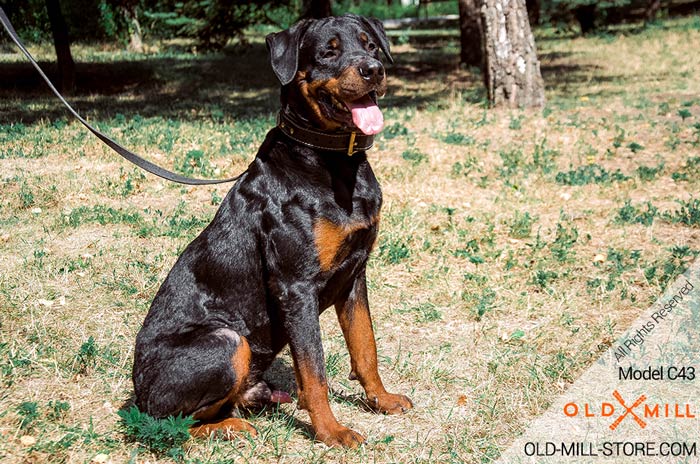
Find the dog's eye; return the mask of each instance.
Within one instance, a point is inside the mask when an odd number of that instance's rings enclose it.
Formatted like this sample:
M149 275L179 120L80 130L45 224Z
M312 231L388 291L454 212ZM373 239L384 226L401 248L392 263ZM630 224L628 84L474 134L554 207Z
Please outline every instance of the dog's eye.
M367 49L371 52L376 50L377 48L377 47L373 42L369 42L367 45Z

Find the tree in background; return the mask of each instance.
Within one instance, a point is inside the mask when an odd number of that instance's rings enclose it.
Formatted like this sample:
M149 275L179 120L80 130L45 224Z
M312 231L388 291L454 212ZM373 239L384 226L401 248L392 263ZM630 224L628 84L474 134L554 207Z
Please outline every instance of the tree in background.
M230 0L202 0L197 2L176 0L141 0L144 4L145 9L144 16L151 21L153 31L159 35L169 37L187 37L197 39L200 48L207 49L219 49L226 45L233 38L243 39L243 30L250 25L270 23L269 11L276 8L292 10L290 5L294 0L253 0L245 2L234 2Z
M470 66L475 66L482 67L483 56L482 45L482 31L480 11L482 0L459 0L458 4L459 8L460 40L460 62Z
M654 21L662 8L667 9L669 13L686 14L697 9L700 5L698 0L673 1L651 0L608 0L604 1L582 0L536 0L541 2L542 13L546 20L553 24L569 23L572 19L577 22L583 35L593 32L603 26L631 21L638 21L642 20L648 23Z
M317 19L330 16L332 15L332 11L331 4L330 0L302 0L302 18L313 18Z
M661 7L661 0L647 0L647 4L645 10L645 18L646 22L650 22L656 19L657 14Z
M75 89L75 64L70 49L70 40L68 32L68 28L62 13L59 0L46 0L46 6L48 15L50 22L57 59L59 74L58 86L63 92L70 93Z
M136 51L143 50L143 39L186 37L198 40L197 49L215 49L223 47L233 38L243 39L243 30L252 25L272 23L284 28L299 17L321 17L331 14L331 4L340 12L348 10L384 18L415 14L415 8L401 7L400 2L352 0L334 3L330 0L255 0L244 2L222 0L0 0L22 37L29 41L53 40L58 58L60 87L69 92L75 85L75 66L70 50L70 40L105 41L118 41ZM657 0L611 0L596 2L592 0L458 0L460 16L461 62L481 67L491 103L495 105L526 106L539 105L544 102L543 85L530 25L538 21L564 24L567 28L577 19L584 34L604 25L631 20L653 21L660 10L687 14L699 4L700 0L677 2Z
M484 4L481 8L483 32L485 63L483 73L490 103L494 106L523 107L534 107L543 106L545 101L543 81L533 35L530 28L526 7L525 0L483 0Z
M541 0L526 0L526 4L529 20L531 26L538 25L540 24L541 16Z
M47 16L45 0L29 0L22 2L7 0L0 0L0 7L2 7L13 24L21 37L30 42L38 42L44 39L50 39L50 23Z
M127 25L127 31L129 38L129 49L138 53L142 53L144 51L143 40L143 34L138 15L139 0L110 0L111 5L117 10L120 11Z

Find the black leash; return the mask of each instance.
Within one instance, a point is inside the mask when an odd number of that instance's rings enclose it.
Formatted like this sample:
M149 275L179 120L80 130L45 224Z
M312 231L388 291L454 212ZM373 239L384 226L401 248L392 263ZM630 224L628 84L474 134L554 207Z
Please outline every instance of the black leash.
M213 179L198 179L186 177L170 171L159 166L145 159L125 148L109 137L96 129L77 113L54 86L31 55L24 46L5 13L0 6L0 21L14 42L35 68L53 92L67 108L83 125L108 146L124 158L141 168L155 175L167 180L183 184L194 185L203 185L225 183L237 180L242 174L232 178L215 180Z

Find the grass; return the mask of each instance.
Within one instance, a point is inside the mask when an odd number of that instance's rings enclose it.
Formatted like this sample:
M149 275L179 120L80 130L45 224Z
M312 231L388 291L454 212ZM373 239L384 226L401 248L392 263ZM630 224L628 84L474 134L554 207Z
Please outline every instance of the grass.
M625 175L618 169L612 173L597 164L589 164L584 166L581 166L574 170L564 171L558 172L555 178L556 182L563 185L584 185L592 183L598 183L621 182L630 178Z
M190 438L189 429L195 422L192 418L179 415L175 417L168 417L164 419L155 419L147 414L140 412L136 406L132 406L128 409L122 410L118 413L121 420L121 425L125 435L136 442L144 445L151 451L158 455L165 455L180 461L184 456L182 445Z
M693 18L667 21L637 32L622 28L604 36L564 39L539 30L538 44L547 91L548 106L536 111L486 110L480 75L457 66L458 32L404 34L392 51L397 64L389 68L389 93L382 101L387 127L368 156L385 193L380 238L368 268L369 291L383 380L390 390L409 394L416 407L405 417L373 415L355 406L362 390L347 378L349 359L332 310L320 316L334 410L340 421L365 435L369 444L357 451L330 450L308 438L308 416L291 404L258 412L251 418L259 437L230 443L216 440L184 440L182 423L154 424L130 412L133 341L151 300L179 253L213 216L228 186L188 187L165 183L126 164L67 116L16 54L0 55L0 88L0 461L7 462L171 461L202 462L490 462L628 326L699 253L700 132L699 29ZM106 46L75 46L82 90L70 99L98 127L148 158L189 175L233 176L246 168L273 122L278 100L274 77L268 73L262 37L253 37L250 46L213 55L183 55L186 43L151 44L148 55L134 55ZM295 391L289 354L285 352L268 376L280 387ZM53 58L50 46L34 46L30 50L43 61Z

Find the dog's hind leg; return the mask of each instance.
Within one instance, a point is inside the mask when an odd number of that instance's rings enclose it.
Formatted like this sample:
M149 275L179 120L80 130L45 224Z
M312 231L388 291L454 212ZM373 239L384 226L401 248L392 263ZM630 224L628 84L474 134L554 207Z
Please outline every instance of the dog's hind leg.
M245 337L239 336L239 343L231 359L231 367L235 375L236 380L226 396L212 404L203 407L194 412L193 417L199 423L190 429L190 435L197 437L215 437L223 439L233 439L240 435L240 432L246 432L253 436L257 435L255 428L248 422L242 419L234 417L227 417L220 420L222 410L231 407L235 408L242 401L247 378L249 373L251 356L251 350Z
M160 340L149 339L137 340L134 368L134 381L137 407L141 410L159 418L180 414L193 416L197 423L190 431L193 436L206 436L217 434L224 438L231 438L239 431L246 431L254 435L256 430L242 419L234 418L228 413L244 400L244 395L248 387L252 352L246 338L226 327L210 330L202 330L179 336L176 344L164 337Z

